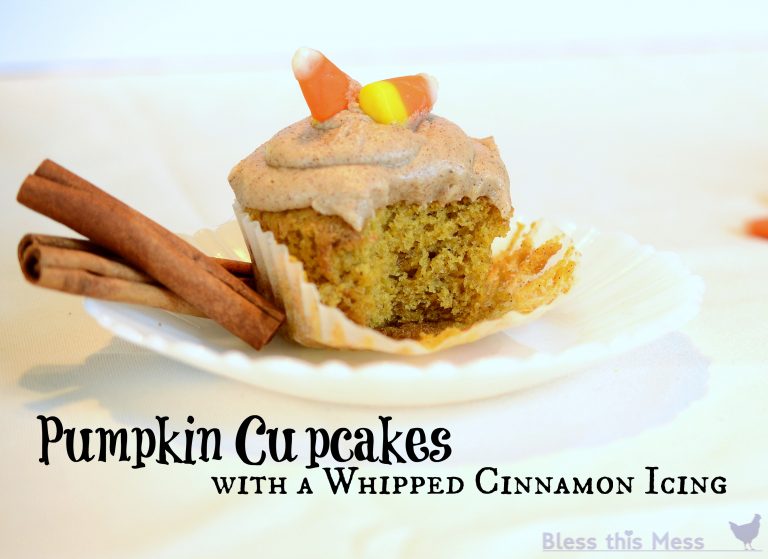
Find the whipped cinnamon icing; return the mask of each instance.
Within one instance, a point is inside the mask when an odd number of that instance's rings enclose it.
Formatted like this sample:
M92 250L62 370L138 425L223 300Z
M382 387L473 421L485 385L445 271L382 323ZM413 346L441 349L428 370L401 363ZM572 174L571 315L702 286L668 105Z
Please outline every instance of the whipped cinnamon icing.
M353 108L341 112L319 126L308 117L284 129L235 166L228 178L238 201L243 207L266 211L281 211L310 207L321 214L339 216L359 232L378 208L402 201L423 204L435 201L445 202L486 197L508 218L512 213L507 172L492 138L476 139L468 137L456 124L435 115L427 115L413 127L378 124L365 114Z

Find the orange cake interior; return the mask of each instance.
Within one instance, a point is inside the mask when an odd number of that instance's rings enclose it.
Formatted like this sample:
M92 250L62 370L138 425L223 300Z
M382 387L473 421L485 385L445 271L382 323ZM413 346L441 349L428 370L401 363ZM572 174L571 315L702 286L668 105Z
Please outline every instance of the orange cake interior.
M247 209L251 218L259 222L263 230L272 232L277 242L286 245L290 254L303 263L308 280L316 285L323 303L340 309L353 321L397 338L418 338L426 334L435 334L450 326L463 327L484 319L495 318L511 310L527 313L568 290L572 280L573 260L565 257L543 273L546 263L563 247L559 239L553 239L536 248L526 241L521 248L494 256L491 247L493 240L508 233L509 223L485 197L472 201L467 198L449 203L434 202L424 205L403 202L379 208L359 233L339 217L322 215L310 208L272 212Z

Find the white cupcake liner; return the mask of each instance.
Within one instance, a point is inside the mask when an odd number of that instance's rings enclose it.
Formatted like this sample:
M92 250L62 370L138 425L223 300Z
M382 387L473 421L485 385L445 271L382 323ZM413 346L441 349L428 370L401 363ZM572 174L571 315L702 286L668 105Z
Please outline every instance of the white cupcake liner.
M271 232L265 231L235 201L234 210L257 272L262 280L268 283L274 297L285 309L288 335L299 343L311 347L368 350L404 355L426 354L475 341L502 330L524 324L536 319L558 302L563 296L557 297L552 303L540 306L530 313L509 312L495 319L481 321L465 329L451 328L435 336L420 340L391 338L375 330L353 322L339 309L323 304L317 287L308 281L302 263L289 254L287 247L277 242ZM569 238L554 226L540 221L520 228L513 222L510 234L505 240L495 243L494 250L517 249L528 238L537 246L554 237L561 237L563 246L549 261L540 275L564 258L573 259L575 253Z

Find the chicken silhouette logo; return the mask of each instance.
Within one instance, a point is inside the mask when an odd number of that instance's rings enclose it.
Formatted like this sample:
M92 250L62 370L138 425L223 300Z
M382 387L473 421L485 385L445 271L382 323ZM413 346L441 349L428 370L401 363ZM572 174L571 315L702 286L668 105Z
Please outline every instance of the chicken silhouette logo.
M752 542L757 536L759 531L761 515L755 513L753 520L749 523L741 525L738 525L733 522L729 522L731 530L736 538L742 542L743 542L745 550L753 550Z

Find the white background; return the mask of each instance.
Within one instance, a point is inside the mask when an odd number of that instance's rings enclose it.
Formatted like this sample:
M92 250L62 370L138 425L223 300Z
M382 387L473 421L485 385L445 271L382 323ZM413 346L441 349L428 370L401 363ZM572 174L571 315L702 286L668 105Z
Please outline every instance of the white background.
M471 2L454 7L405 2L339 4L143 2L3 2L0 7L0 176L5 202L0 230L0 457L0 527L1 555L12 557L191 557L232 556L297 557L474 557L537 556L543 531L597 537L629 529L647 539L652 531L705 538L709 549L740 549L726 522L746 523L758 512L768 519L767 449L765 445L768 357L768 243L743 235L744 221L768 213L768 12L765 2L559 2L525 3ZM470 404L420 409L371 409L313 403L263 392L168 361L106 334L83 311L79 299L26 286L15 262L15 244L26 231L65 232L12 201L21 179L46 156L60 161L174 230L189 232L229 219L231 198L225 179L231 165L280 128L307 114L289 67L290 56L300 44L319 48L361 82L425 70L437 76L442 86L436 112L458 122L473 136L495 135L511 174L513 202L519 211L626 233L678 254L708 285L701 315L680 332L570 378L515 395ZM641 475L644 465L657 465L673 475L725 475L730 482L727 495L649 497L498 496L345 498L327 496L217 497L206 476L248 473L230 455L223 465L130 469L123 464L70 464L60 455L48 469L40 465L38 414L55 414L70 426L113 428L152 425L156 414L170 415L180 427L190 412L203 424L231 433L249 413L261 413L273 424L287 426L375 425L378 413L391 413L401 427L446 425L454 435L455 456L445 469L421 472L471 475L478 465L495 465L511 475ZM766 528L754 547L765 548Z
M382 2L272 2L223 0L218 2L137 0L129 3L74 0L68 2L5 0L0 9L0 67L8 71L110 65L116 62L132 64L210 64L239 62L269 68L283 67L286 55L301 45L312 45L349 64L380 62L408 63L474 60L503 60L513 56L544 54L566 50L590 53L672 50L699 48L750 48L766 46L766 6L761 0L736 1L624 1L601 0L524 2L420 2L397 0Z

